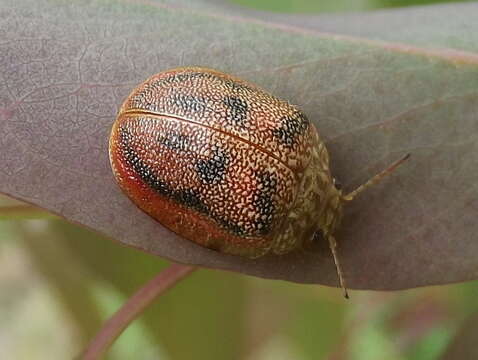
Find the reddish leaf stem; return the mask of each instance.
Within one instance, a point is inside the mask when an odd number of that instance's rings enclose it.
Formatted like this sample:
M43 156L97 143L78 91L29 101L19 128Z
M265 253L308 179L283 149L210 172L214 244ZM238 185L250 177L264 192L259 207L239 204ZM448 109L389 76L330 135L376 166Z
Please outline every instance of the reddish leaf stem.
M92 360L99 359L113 343L116 339L134 319L144 311L155 299L177 283L196 269L195 267L178 264L172 264L143 286L111 317L107 321L102 328L89 344L81 356L82 360Z

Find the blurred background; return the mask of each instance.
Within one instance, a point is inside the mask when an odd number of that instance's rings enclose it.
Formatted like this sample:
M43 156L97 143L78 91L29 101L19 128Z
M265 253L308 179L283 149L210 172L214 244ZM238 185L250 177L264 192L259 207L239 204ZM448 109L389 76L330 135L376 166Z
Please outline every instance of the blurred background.
M442 3L467 2L467 0L461 1L433 0L232 0L230 2L252 8L270 11L283 12L308 13L342 12L351 11L362 11L386 8L401 7Z
M331 360L478 359L475 348L478 341L478 282L423 288L398 292L353 291L351 300L345 302L339 290L325 287L264 280L226 272L201 269L160 299L119 338L108 355L108 359L144 359L179 360L187 359L290 360L327 359ZM72 359L105 321L133 292L167 265L166 261L123 246L36 209L32 209L4 196L0 199L0 257L0 359ZM352 11L443 2L422 0L235 0L237 4L267 10L289 12L325 12Z

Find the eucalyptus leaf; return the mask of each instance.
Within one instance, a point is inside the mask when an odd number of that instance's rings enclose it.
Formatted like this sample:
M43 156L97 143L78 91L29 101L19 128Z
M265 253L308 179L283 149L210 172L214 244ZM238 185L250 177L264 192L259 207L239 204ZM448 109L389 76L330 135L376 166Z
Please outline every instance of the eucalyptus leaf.
M314 250L250 260L218 253L178 237L140 211L121 193L112 176L108 158L108 136L120 104L134 86L153 74L174 67L192 65L208 66L242 77L299 106L317 126L330 151L332 172L349 191L408 152L413 157L384 182L367 191L346 208L343 226L337 234L339 250L349 287L367 289L397 289L478 279L478 223L476 219L478 212L478 64L476 4L414 8L347 15L271 15L250 11L235 12L216 2L179 2L0 0L0 192L43 208L74 222L95 230L123 244L179 262L235 271L262 277L308 283L337 285L334 264L325 243Z

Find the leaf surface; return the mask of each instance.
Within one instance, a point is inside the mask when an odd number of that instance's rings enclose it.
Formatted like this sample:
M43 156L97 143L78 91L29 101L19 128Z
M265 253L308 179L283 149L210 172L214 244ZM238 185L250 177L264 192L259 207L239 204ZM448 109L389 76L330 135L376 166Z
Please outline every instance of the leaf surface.
M369 190L346 208L344 222L338 234L340 254L350 288L399 289L478 278L478 221L478 156L478 25L471 14L478 9L476 4L414 8L365 14L314 16L276 14L266 18L263 12L235 12L215 2L171 2L0 0L0 192L41 207L133 247L176 261L264 277L308 283L336 284L335 268L325 243L314 251L250 260L216 253L176 236L137 209L118 189L110 171L107 148L109 132L120 104L133 87L152 74L172 67L194 65L211 67L243 77L300 106L318 128L329 149L333 174L349 191L409 151L413 158L385 181Z

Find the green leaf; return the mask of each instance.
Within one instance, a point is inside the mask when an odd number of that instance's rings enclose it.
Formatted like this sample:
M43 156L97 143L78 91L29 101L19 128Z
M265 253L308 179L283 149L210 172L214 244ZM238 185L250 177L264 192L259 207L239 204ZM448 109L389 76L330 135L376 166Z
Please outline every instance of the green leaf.
M344 313L345 307L342 301L338 302L334 302L318 297L316 298L308 299L298 302L297 308L291 310L290 335L301 350L305 359L325 359L331 352L334 348L340 346L339 342L345 331L341 331L344 327Z
M119 105L134 86L152 74L176 66L203 65L241 76L300 106L315 123L330 150L332 171L348 191L409 151L413 158L392 176L363 195L346 209L344 223L337 235L348 284L353 288L398 289L468 280L478 278L477 254L478 160L478 100L478 28L473 16L478 4L414 8L366 14L315 16L277 14L271 17L248 11L232 13L229 7L214 3L154 1L145 2L111 1L66 2L42 0L0 0L0 24L0 192L41 207L104 234L120 242L175 261L235 271L263 277L310 283L337 284L335 269L325 243L321 252L297 252L291 255L250 260L217 253L177 237L137 209L116 187L109 165L106 142Z

